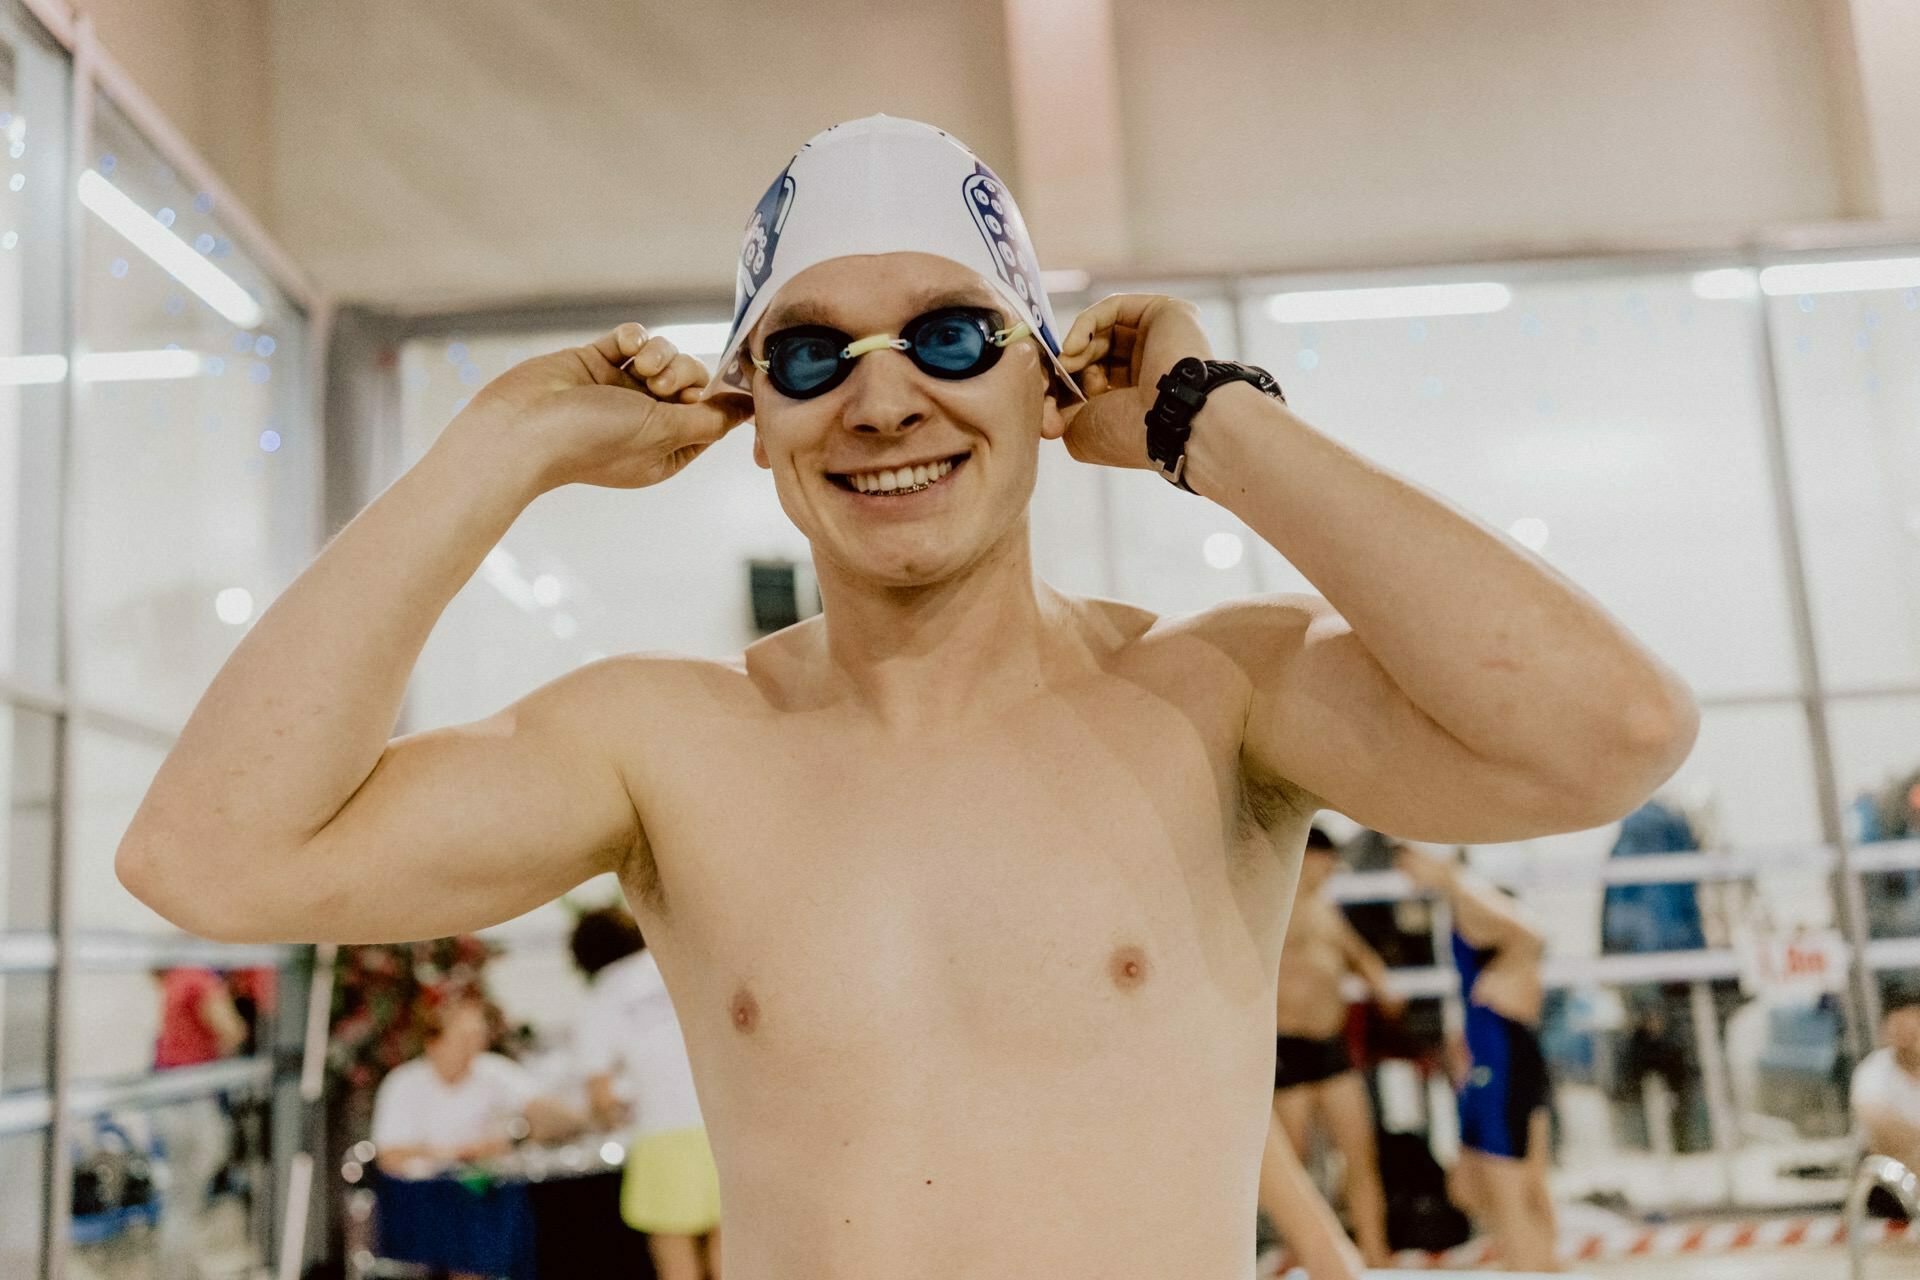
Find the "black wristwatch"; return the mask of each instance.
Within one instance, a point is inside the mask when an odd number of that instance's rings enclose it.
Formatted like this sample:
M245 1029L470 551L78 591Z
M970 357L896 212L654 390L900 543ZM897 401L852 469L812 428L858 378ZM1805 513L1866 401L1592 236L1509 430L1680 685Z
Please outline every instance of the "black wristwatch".
M1192 430L1192 421L1212 391L1235 380L1249 382L1264 393L1285 403L1285 397L1277 381L1262 368L1238 363L1186 357L1178 361L1157 383L1157 399L1145 417L1148 455L1165 479L1188 492L1194 492L1185 480L1186 447Z

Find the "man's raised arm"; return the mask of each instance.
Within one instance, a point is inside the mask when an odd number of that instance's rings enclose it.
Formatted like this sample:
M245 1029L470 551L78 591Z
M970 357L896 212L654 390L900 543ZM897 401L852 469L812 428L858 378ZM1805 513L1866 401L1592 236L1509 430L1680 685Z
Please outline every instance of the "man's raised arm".
M637 488L671 476L739 420L733 411L690 401L707 376L699 363L630 323L590 344L523 362L484 388L414 467L350 523L252 627L206 690L120 842L115 870L134 895L187 930L220 940L394 940L443 934L511 917L612 866L643 837L628 794L590 713L620 680L615 660L557 680L489 720L389 741L408 679L435 621L525 507L542 492L570 482Z
M1299 786L1328 806L1392 835L1444 843L1496 842L1598 826L1633 809L1678 767L1693 743L1699 717L1692 696L1676 675L1587 594L1544 561L1426 490L1346 448L1246 382L1220 386L1196 413L1185 449L1185 479L1194 491L1236 515L1299 569L1324 597L1273 597L1224 606L1202 628L1246 670L1251 688L1244 752L1255 769ZM1181 356L1206 356L1208 347L1192 303L1154 295L1113 295L1078 317L1061 348L1090 398L1068 424L1064 440L1076 457L1110 465L1147 467L1144 420L1157 381Z

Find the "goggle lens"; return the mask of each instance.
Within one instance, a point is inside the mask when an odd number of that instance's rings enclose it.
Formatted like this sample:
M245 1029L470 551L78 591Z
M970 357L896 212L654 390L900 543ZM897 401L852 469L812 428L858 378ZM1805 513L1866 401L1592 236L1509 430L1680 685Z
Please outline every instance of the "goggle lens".
M902 350L928 375L951 380L976 376L995 365L1007 344L1031 332L1025 322L1001 331L996 313L981 308L961 307L932 311L910 321L895 339L881 335L855 342L847 334L824 326L811 325L782 330L767 338L764 357L753 363L767 373L775 388L791 399L806 399L827 393L846 379L860 355L885 347Z

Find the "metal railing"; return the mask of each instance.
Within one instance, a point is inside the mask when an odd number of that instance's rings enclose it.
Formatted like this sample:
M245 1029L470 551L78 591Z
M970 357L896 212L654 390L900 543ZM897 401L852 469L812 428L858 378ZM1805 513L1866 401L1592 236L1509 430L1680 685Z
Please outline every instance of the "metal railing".
M1865 1280L1867 1246L1864 1227L1869 1197L1877 1186L1895 1197L1909 1221L1920 1215L1920 1179L1901 1162L1882 1155L1869 1154L1861 1160L1848 1191L1843 1218L1852 1280Z

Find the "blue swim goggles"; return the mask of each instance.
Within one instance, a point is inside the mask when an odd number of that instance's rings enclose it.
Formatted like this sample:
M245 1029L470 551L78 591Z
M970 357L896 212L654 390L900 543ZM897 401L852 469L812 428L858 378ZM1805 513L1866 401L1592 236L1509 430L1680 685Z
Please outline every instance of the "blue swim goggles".
M912 319L895 335L877 334L855 340L843 332L824 325L802 325L781 330L766 338L763 357L751 360L783 395L796 400L814 398L833 390L850 375L855 359L878 349L904 351L920 370L932 377L950 380L971 378L993 367L1008 345L1033 332L1025 321L1000 329L1000 315L986 308L960 306L935 309Z

